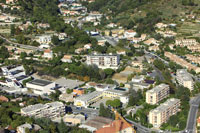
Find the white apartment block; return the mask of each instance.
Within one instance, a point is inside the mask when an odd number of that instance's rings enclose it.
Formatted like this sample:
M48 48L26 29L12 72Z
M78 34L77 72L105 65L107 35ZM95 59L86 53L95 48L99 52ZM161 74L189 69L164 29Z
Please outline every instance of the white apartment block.
M117 69L120 62L120 56L118 55L88 55L87 58L86 63L89 65L97 65L99 68L104 69L110 68L113 69Z
M65 114L65 105L61 102L51 102L53 103L40 104L30 105L21 109L21 115L27 116L31 116L31 117L33 116L37 118L45 117L48 118L52 119L53 118L59 117Z
M166 123L171 116L176 114L179 110L180 104L180 100L178 99L173 98L169 99L164 103L160 105L160 106L155 109L151 110L149 113L149 123L151 123L154 127L158 128L164 123Z
M176 78L179 84L189 89L190 89L191 92L194 88L194 82L191 75L188 73L186 69L178 69L176 75L177 75Z
M165 98L167 98L169 95L169 85L165 84L161 84L157 86L152 89L147 91L146 94L146 103L151 104L156 104Z

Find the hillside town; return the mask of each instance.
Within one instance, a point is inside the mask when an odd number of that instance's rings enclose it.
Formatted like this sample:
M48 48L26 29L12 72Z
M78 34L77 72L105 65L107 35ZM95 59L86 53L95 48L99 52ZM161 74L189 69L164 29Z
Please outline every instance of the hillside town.
M87 133L138 133L167 132L194 133L200 132L200 16L200 2L188 3L183 1L172 6L176 10L179 3L183 9L193 7L195 8L180 15L172 15L172 18L162 17L162 12L152 12L149 13L142 9L150 3L145 1L142 3L135 2L137 8L123 11L128 5L124 6L119 4L121 9L116 9L116 3L113 1L109 3L104 0L7 0L0 0L0 120L0 132L5 133ZM107 9L107 5L113 2L113 5ZM133 14L127 18L128 12Z

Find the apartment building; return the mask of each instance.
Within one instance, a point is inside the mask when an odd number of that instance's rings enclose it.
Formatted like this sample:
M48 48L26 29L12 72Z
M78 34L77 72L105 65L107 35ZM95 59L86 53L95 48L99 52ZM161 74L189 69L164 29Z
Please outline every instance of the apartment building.
M118 55L88 55L87 58L86 63L89 65L96 65L100 68L105 69L109 68L113 69L117 69L120 62L120 56Z
M176 42L176 45L183 46L183 47L186 46L191 46L196 45L199 43L194 39L179 39L181 40L176 40L175 44Z
M61 102L51 102L53 103L40 104L30 105L21 109L21 115L28 116L33 116L37 118L39 118L44 117L53 119L54 118L59 117L65 114L65 105Z
M165 98L167 98L169 95L169 85L165 84L161 84L157 86L152 89L147 91L146 94L146 103L151 104L156 104Z
M194 65L193 65L185 60L176 55L169 52L165 52L165 57L167 57L172 61L190 70L194 70L197 74L198 73L200 72L200 68Z
M155 109L151 110L149 113L149 123L151 123L154 127L158 128L164 123L168 121L168 120L171 116L176 114L179 110L180 104L180 100L178 99L172 98L170 99L169 99L164 103L160 105L160 106Z
M198 56L196 56L188 54L187 53L186 58L192 62L193 63L195 63L200 64L200 57Z
M179 84L189 89L190 89L191 92L194 88L194 82L191 75L188 73L186 69L178 69L176 73L176 78Z

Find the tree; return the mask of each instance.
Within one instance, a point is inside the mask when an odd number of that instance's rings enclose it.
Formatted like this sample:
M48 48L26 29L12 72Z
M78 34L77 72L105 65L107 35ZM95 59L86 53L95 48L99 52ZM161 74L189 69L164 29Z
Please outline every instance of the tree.
M20 57L21 59L25 59L27 57L27 53L25 52L21 52Z
M115 71L113 69L107 68L108 69L104 69L104 71L107 77L108 75L109 77L113 75Z
M51 40L54 45L59 45L60 42L58 36L56 36L54 35Z
M154 65L154 66L158 68L160 70L164 70L165 69L165 65L164 64L161 60L157 59L156 60L155 59L153 63Z
M15 25L11 25L11 35L14 36L15 34L16 28L15 30Z

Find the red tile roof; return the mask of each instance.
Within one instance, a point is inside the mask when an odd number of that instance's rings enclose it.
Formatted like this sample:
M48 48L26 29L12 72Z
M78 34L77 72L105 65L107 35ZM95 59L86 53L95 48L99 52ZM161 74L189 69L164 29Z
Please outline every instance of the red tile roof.
M116 120L111 123L105 126L104 127L97 130L96 133L115 133L123 130L130 127L127 123L125 123L121 120Z

